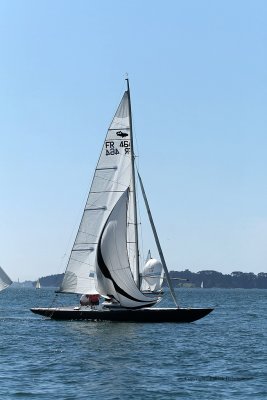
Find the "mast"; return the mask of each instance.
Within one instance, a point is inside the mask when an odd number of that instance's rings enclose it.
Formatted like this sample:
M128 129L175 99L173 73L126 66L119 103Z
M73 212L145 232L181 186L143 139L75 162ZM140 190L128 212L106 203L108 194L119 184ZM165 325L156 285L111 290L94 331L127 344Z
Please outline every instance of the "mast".
M135 239L135 246L136 260L135 264L136 284L139 289L140 287L140 277L139 256L138 231L137 216L137 209L136 194L135 173L134 161L135 159L134 151L133 138L132 119L131 106L130 89L129 84L129 80L130 79L126 78L127 84L127 89L129 105L129 117L130 129L131 157L132 178L133 198L133 205L134 205L133 209L134 213L133 217L134 221Z
M144 188L141 178L138 172L139 171L137 171L140 184L142 192L150 222L153 232L156 243L161 260L166 276L166 279L168 283L173 300L178 309L179 308L178 304L173 287L169 274L167 267L161 247L157 233L152 216L148 202Z

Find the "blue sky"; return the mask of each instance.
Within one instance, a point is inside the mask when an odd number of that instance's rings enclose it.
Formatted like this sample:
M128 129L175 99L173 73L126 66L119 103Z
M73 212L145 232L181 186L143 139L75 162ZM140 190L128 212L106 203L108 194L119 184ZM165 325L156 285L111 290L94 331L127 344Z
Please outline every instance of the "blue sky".
M134 131L136 136L138 161L169 269L198 271L205 269L213 269L226 273L238 270L246 272L266 272L267 254L267 134L267 82L266 27L267 3L259 0L249 1L170 1L119 1L27 1L1 0L0 5L0 179L1 184L0 209L0 264L13 279L31 279L64 271L68 252L79 221L106 130L125 88L125 72L129 74L131 87Z

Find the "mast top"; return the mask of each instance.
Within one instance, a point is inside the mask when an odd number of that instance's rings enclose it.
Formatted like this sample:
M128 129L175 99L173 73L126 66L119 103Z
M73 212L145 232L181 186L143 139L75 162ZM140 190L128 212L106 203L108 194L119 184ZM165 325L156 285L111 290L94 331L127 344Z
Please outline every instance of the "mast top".
M125 79L127 83L127 91L130 93L129 81L128 74L126 74L126 78Z

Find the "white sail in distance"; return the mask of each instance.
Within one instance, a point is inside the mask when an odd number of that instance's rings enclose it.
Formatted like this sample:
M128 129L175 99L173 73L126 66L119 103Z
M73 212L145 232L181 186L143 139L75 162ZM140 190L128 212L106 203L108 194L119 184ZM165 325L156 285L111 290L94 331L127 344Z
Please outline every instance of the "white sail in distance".
M6 288L12 284L12 281L2 268L0 266L0 291L4 290Z
M143 273L142 274L142 278L141 291L149 291L153 292L161 290L162 285L163 281L164 273L163 267L161 262L153 258L149 258L151 259L148 259L144 267Z
M133 189L131 147L131 136L129 108L129 94L127 90L124 94L107 133L101 153L97 164L91 186L78 231L69 259L66 270L60 290L61 292L85 294L97 293L95 272L96 250L103 227L107 220L109 215L123 192L130 187L129 210L127 216L127 243L130 263L132 270L137 257L135 247L136 240L135 233L135 226L133 206Z

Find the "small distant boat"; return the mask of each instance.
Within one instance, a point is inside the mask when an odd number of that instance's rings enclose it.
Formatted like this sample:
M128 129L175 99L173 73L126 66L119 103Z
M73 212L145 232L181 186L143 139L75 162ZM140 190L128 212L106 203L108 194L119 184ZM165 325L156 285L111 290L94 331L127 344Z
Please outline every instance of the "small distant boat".
M177 301L148 202L140 175L136 168L133 142L130 92L128 78L127 83L127 88L108 130L96 168L88 197L80 224L69 259L64 277L59 292L64 293L74 293L82 295L79 306L52 308L31 308L33 313L60 320L76 320L134 322L192 322L204 317L211 312L213 308L180 308ZM149 277L146 271L143 277L152 289L150 295L142 292L142 277L139 258L140 252L137 211L136 188L137 183L136 176L138 174L138 180L159 256L161 262L148 260L147 269L151 268L153 274ZM152 307L158 304L162 297L154 291L161 288L162 272L163 268L175 307L171 308ZM99 296L105 298L104 302L99 304Z
M38 279L35 286L36 289L40 289L41 287L40 280Z
M2 268L1 266L0 269L0 291L4 290L6 288L12 284L12 281L6 273Z
M202 281L200 286L203 290L204 286L204 282Z

